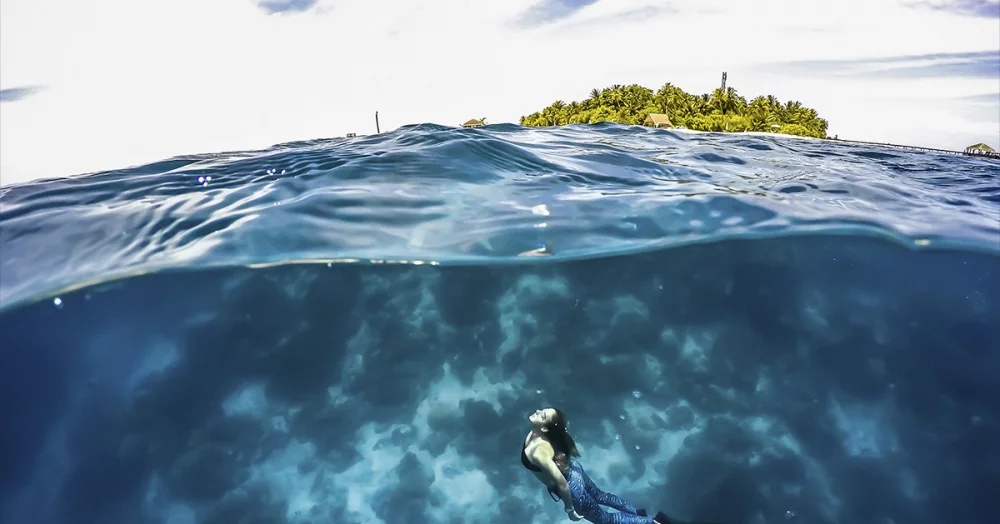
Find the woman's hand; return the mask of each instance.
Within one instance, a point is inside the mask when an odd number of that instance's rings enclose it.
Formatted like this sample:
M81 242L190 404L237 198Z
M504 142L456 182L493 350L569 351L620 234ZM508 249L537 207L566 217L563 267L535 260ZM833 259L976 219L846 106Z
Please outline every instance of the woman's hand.
M567 514L568 518L573 521L578 521L584 518L576 512L574 507L570 506L570 507L564 509Z

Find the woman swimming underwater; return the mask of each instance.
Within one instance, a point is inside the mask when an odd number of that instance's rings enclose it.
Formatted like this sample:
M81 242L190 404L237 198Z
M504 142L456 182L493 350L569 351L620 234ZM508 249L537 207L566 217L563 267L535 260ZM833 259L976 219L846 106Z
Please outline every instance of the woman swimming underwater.
M576 458L579 454L574 441L567 430L565 414L555 408L546 408L535 411L528 417L533 426L524 442L521 454L522 465L535 473L536 477L545 485L550 494L558 495L563 502L565 510L570 519L576 521L584 519L595 524L673 524L661 511L654 517L647 516L644 510L638 509L615 495L600 490L589 477ZM610 513L604 510L601 505L616 509L619 513Z

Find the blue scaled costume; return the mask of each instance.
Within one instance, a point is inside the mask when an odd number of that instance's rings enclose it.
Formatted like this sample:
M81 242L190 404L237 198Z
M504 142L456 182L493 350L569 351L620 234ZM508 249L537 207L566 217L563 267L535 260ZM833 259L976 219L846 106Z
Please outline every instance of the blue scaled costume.
M597 487L587 474L578 460L574 457L570 457L569 466L566 476L574 508L578 514L588 521L595 524L656 524L653 517L645 515L645 511L636 508L616 495L604 491ZM521 459L522 463L527 469L538 472L543 471L528 459L522 446ZM618 513L606 512L601 505L617 509Z
M654 524L654 518L640 514L639 510L616 495L604 491L596 486L575 457L570 457L570 467L567 472L567 479L572 497L574 507L579 514L589 521L596 524ZM618 513L609 513L600 506L606 506L618 510Z

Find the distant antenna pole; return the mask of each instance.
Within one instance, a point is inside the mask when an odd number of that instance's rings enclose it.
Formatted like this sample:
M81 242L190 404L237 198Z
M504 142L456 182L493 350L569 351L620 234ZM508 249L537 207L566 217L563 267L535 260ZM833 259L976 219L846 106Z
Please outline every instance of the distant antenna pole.
M378 135L380 132L378 116L378 111L375 112L375 117L377 133Z
M726 86L727 73L723 72L722 75L721 89L725 92Z

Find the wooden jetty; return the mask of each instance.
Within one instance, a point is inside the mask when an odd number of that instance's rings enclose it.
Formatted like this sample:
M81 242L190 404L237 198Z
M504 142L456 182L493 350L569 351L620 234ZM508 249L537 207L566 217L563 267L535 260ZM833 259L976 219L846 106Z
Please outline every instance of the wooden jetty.
M980 157L996 159L1000 159L1000 152L994 151L990 149L975 149L971 146L965 150L961 151L915 146L887 143L850 140L836 138L829 139L839 142L854 144L880 146L904 150L928 152L964 156Z

